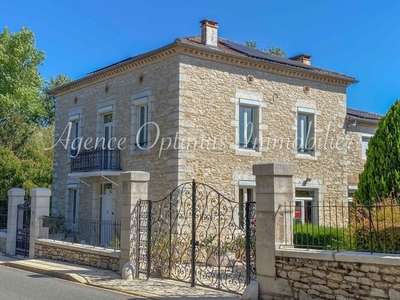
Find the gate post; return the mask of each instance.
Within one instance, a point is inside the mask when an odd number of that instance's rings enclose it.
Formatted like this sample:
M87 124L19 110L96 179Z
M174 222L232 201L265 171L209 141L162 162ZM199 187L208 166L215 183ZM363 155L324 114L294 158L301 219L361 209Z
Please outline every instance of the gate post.
M257 220L256 247L256 278L260 285L260 296L266 299L273 299L273 296L292 296L291 290L286 280L282 280L276 277L275 258L275 250L277 246L284 244L292 239L292 231L291 226L287 226L292 218L290 211L279 210L280 205L289 204L293 204L294 194L293 176L296 168L293 163L276 163L253 164L253 174L256 175L256 216Z
M30 194L31 198L31 208L30 229L29 252L29 258L35 258L35 243L36 239L40 237L42 227L41 218L44 216L48 216L50 211L50 202L51 190L44 188L36 188L31 190Z
M13 188L8 191L8 204L7 227L7 233L6 250L6 254L13 256L15 255L16 247L17 222L17 206L24 203L25 190L19 188Z
M122 195L121 218L121 234L120 247L121 251L120 262L120 269L121 275L124 264L128 262L135 263L137 241L138 237L135 230L137 220L131 216L137 216L137 212L134 210L138 208L139 200L149 200L148 189L148 183L150 179L150 175L148 172L136 171L122 172L120 176L122 183ZM136 275L139 266L135 265L135 271ZM132 273L132 277L136 276Z

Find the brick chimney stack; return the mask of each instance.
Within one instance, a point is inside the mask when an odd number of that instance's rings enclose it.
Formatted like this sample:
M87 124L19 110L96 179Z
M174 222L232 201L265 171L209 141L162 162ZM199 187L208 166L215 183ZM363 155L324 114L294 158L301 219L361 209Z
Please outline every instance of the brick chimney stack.
M305 54L301 54L290 58L288 58L294 61L297 61L303 63L307 65L311 65L311 55Z
M206 19L201 21L200 20L201 28L201 43L207 46L213 47L217 48L218 36L218 22Z

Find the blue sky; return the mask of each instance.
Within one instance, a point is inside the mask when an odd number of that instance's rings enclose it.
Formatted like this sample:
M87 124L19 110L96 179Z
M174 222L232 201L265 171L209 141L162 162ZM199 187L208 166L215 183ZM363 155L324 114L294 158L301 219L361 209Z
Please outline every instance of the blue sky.
M400 97L400 60L397 55L400 44L400 27L397 22L400 11L400 2L392 0L381 2L329 0L289 1L198 0L194 1L117 0L113 1L73 0L47 0L33 1L5 1L0 11L0 26L7 26L16 33L22 25L28 27L36 33L37 47L46 53L45 65L39 69L45 78L62 73L77 79L92 71L115 62L162 46L171 42L178 37L200 35L199 21L208 18L219 22L219 36L243 43L247 40L255 40L260 48L271 46L282 46L289 56L305 53L312 54L312 64L316 66L356 77L360 82L348 87L348 107L384 114L393 102Z

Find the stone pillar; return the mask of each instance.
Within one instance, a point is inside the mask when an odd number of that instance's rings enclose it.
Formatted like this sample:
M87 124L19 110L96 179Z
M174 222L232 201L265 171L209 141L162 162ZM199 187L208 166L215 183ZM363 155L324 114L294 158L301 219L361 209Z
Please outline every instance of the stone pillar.
M44 188L36 188L31 190L30 194L31 198L31 208L30 231L29 257L30 258L35 258L35 243L36 239L40 237L42 226L42 216L49 216L50 208L50 204L51 190Z
M137 212L137 205L140 200L149 200L148 189L148 183L150 179L150 173L139 171L133 171L131 172L123 172L120 176L122 184L121 228L121 243L120 247L121 251L120 264L120 271L122 274L122 269L125 263L132 262L130 263L135 263L136 251L136 242L137 234L136 230L137 224L136 225L137 220L136 216ZM134 266L137 273L138 266ZM135 277L135 274L131 275Z
M253 174L256 175L256 209L257 227L256 250L256 278L260 285L260 295L266 299L274 299L273 296L292 296L287 280L276 278L275 257L276 246L292 242L292 217L291 210L285 209L281 205L293 205L294 193L293 177L295 169L294 164L277 162L253 165Z
M24 203L25 190L18 188L14 188L8 191L8 204L7 227L7 233L6 250L6 254L11 255L15 255L16 245L17 221L17 206Z

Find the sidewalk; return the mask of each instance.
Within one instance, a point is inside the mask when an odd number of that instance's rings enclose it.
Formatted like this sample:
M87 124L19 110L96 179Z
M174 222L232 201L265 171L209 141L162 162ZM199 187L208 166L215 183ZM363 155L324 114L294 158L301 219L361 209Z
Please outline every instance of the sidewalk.
M114 272L97 268L43 259L27 259L15 257L10 257L0 253L0 264L6 266L46 275L80 283L126 293L151 299L174 299L178 300L191 299L216 299L235 300L240 299L239 295L229 293L201 287L197 287L191 288L189 283L180 282L166 279L136 279L132 281L121 280L119 274Z

